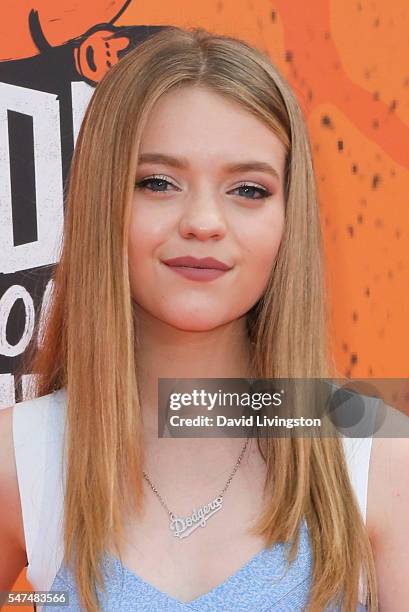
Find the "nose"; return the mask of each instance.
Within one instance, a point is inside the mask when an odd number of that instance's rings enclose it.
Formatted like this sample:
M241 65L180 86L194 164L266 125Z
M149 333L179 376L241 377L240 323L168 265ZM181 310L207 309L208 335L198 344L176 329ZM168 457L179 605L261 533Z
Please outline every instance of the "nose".
M203 195L190 198L184 210L179 223L179 231L182 237L188 239L196 238L202 241L213 239L219 240L225 236L226 232L226 223L221 209L216 198L212 195Z

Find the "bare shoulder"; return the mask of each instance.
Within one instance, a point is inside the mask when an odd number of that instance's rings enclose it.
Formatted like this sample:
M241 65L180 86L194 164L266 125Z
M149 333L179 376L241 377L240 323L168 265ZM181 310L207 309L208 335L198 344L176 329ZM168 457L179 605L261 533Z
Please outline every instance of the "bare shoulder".
M380 608L385 611L401 609L403 602L409 601L409 581L404 578L409 572L409 417L402 412L388 406L387 418L384 424L373 438L368 480L367 519L367 526L374 554L378 583ZM399 433L400 437L394 437Z
M22 514L13 443L13 406L6 408L0 409L0 549L7 554L1 555L3 563L0 559L0 590L8 588L14 581L27 562Z

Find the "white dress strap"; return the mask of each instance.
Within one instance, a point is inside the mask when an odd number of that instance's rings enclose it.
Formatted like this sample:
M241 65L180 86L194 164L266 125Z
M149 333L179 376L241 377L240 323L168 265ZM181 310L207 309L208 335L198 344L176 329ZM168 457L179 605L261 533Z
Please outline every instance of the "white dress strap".
M374 426L378 407L382 399L361 395L364 405L364 414L360 422L360 429L368 437L351 437L345 436L341 437L343 444L348 471L353 490L357 499L363 520L366 525L367 521L367 498L370 461L372 446L373 436L368 434L375 431ZM361 570L358 589L359 599L362 604L365 600L364 575Z
M17 403L13 409L13 440L22 513L27 557L28 561L27 577L35 590L49 590L63 559L63 529L64 473L62 469L62 453L64 441L66 389L64 388L53 393Z
M367 498L368 480L370 457L372 445L372 437L364 438L350 438L344 437L343 440L349 475L353 489L355 493L361 512L364 521L366 524L367 506Z
M343 443L348 470L352 486L358 502L364 522L366 523L367 513L367 503L368 481L373 436L368 434L374 431L374 426L377 413L377 408L382 399L361 395L361 397L364 402L364 414L360 422L360 430L365 433L368 437L349 437L345 435L341 437Z

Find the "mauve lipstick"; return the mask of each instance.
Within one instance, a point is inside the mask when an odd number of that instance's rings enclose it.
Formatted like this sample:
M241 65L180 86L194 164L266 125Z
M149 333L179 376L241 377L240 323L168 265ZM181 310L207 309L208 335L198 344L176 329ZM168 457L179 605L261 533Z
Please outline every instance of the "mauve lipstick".
M201 281L210 281L220 277L233 267L212 257L196 258L192 256L185 256L162 260L163 263L178 274L190 280Z

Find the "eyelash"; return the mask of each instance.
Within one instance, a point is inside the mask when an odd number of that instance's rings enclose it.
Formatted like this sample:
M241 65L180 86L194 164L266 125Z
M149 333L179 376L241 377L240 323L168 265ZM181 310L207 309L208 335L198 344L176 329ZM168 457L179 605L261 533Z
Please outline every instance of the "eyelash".
M166 179L166 177L162 175L153 175L144 179L136 183L136 187L140 189L144 189L146 188L155 193L164 193L168 190L160 190L156 191L153 189L149 189L146 185L155 181L161 181L169 185L173 185L175 188L175 185ZM244 198L247 199L254 200L261 199L265 199L271 196L273 194L266 189L257 186L246 182L243 182L232 191L238 190L237 189L249 187L255 189L259 193L259 197L253 198Z

